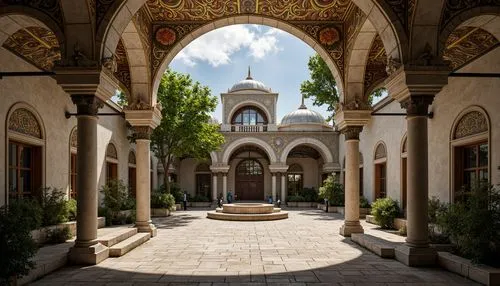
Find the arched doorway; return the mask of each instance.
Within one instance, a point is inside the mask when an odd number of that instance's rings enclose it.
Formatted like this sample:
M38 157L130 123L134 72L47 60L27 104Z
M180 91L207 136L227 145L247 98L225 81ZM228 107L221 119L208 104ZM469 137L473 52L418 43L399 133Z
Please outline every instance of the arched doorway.
M245 159L238 164L236 169L235 180L235 195L238 200L264 200L264 174L262 165L258 161L254 159Z

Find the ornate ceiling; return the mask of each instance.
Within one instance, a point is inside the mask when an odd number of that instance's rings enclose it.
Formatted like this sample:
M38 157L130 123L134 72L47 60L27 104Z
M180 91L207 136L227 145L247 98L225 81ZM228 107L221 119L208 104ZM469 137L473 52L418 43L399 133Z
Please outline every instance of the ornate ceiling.
M460 27L451 33L446 43L446 48L443 55L443 59L449 62L451 68L455 70L463 66L467 63L482 55L495 47L499 46L499 41L491 34L481 28L473 27Z
M120 40L118 44L117 48L115 52L115 57L117 65L116 71L114 73L115 76L128 92L132 91L131 90L131 84L130 71L126 50L122 40Z
M372 42L365 71L364 80L364 87L365 93L369 93L383 80L388 76L385 69L387 60L387 56L381 39L379 35L377 35Z
M28 27L19 30L13 34L3 43L3 47L15 54L25 59L34 65L43 70L49 71L53 68L55 61L60 60L61 56L59 49L59 43L54 33L41 27Z

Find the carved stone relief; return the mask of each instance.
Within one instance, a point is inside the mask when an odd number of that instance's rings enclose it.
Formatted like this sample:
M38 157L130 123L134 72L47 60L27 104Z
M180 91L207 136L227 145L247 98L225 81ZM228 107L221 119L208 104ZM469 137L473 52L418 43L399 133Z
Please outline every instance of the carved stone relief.
M24 108L20 108L15 110L12 114L9 119L8 126L8 130L16 132L41 139L42 135L41 128L34 114L30 111Z

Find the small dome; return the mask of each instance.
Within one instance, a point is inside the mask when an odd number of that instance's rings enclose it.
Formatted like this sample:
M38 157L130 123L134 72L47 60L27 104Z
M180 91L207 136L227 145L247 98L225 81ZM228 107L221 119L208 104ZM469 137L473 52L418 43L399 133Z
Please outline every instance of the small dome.
M293 111L285 115L281 121L281 125L300 124L307 124L311 123L322 124L326 124L325 120L321 114L315 111L307 109L306 105L301 105L298 110Z
M262 82L255 80L251 77L250 71L250 67L249 69L247 78L235 84L231 87L228 92L232 92L244 90L257 90L266 92L270 92L270 89L265 86Z

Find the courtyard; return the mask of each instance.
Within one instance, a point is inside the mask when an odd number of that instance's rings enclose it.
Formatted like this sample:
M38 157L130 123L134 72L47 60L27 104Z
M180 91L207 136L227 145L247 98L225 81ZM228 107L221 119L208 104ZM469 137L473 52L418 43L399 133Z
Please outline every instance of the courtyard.
M206 210L192 210L176 212L171 217L152 219L159 231L157 236L123 256L118 258L108 258L97 266L77 267L67 267L53 273L34 283L34 285L234 285L478 285L473 282L439 268L411 268L391 259L384 259L377 256L346 238L339 235L338 231L343 222L343 216L336 214L309 209L307 210L289 210L289 219L265 222L237 222L210 220L206 218ZM366 233L392 240L404 242L404 238L381 231L362 221Z

